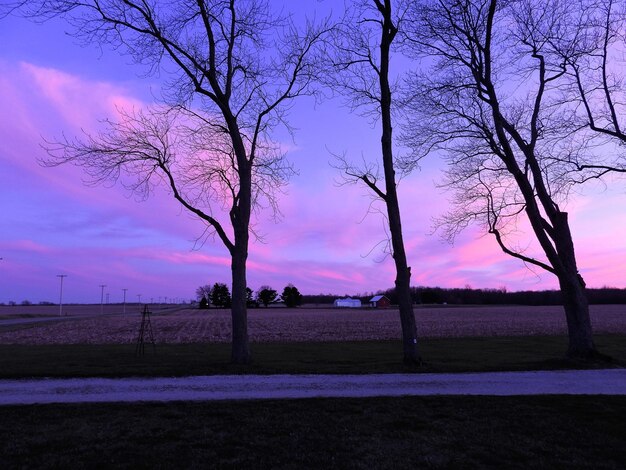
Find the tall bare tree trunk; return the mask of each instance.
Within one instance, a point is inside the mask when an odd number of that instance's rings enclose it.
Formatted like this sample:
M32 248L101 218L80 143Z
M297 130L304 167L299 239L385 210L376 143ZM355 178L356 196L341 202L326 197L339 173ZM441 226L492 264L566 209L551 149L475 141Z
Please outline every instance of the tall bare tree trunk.
M394 257L397 275L395 283L400 313L402 331L403 353L403 359L406 364L420 364L421 362L417 341L416 323L413 308L413 303L410 288L410 267L407 266L406 257L402 249L402 253L394 252ZM400 232L400 243L402 243L401 228L399 228Z
M559 254L560 268L556 270L562 297L567 323L569 344L567 353L568 357L573 358L589 359L599 355L594 344L585 283L578 271L573 241L566 212L559 212L554 222L555 244Z
M232 300L231 311L232 333L231 363L239 364L248 364L251 360L251 355L249 345L247 322L246 287L246 266L247 250L242 246L236 246L232 258Z
M586 359L603 356L597 352L594 344L585 282L578 270L573 240L568 219L568 213L556 209L550 214L551 230L545 231L546 224L533 200L527 197L527 214L536 235L543 247L552 267L551 272L558 278L567 325L569 345L567 353L567 357ZM526 194L531 192L530 185L526 185Z
M567 353L567 357L587 359L602 356L597 352L593 339L585 282L578 270L573 240L568 219L568 213L556 209L554 204L545 204L544 207L552 208L549 217L551 226L543 219L534 198L534 191L529 183L520 180L519 184L523 191L527 204L526 212L534 232L543 249L550 263L546 268L558 278L567 323L569 344ZM551 230L545 230L549 225Z
M568 342L569 340L567 355L571 358L590 359L598 355L592 336L592 328L590 320L588 302L584 287L576 278L572 280L570 276L564 276L559 278L560 289L563 297L563 304L566 316L568 332Z
M251 355L249 344L247 314L247 299L246 290L247 286L246 267L249 243L249 227L251 211L251 196L252 192L251 185L252 178L251 171L252 165L248 160L242 140L238 138L233 140L238 162L239 183L238 202L231 208L230 217L234 232L234 238L235 242L232 251L232 299L231 312L232 334L231 362L237 364L247 364L251 362ZM240 137L239 131L236 136Z
M419 364L421 360L418 349L415 319L410 288L410 269L407 262L402 232L401 219L398 199L393 156L392 126L391 111L392 96L389 81L390 46L397 32L391 16L391 0L385 0L384 5L378 2L378 7L383 17L380 51L381 52L379 81L380 85L382 130L381 144L385 181L385 199L392 242L392 249L396 270L396 278L395 283L399 306L402 331L403 351L403 359L405 363L414 364Z
M394 174L391 141L391 126L389 108L387 101L384 97L382 101L383 117L383 136L381 140L386 184L386 204L392 243L393 258L395 263L396 273L395 285L399 308L402 331L403 357L404 362L410 364L421 364L417 341L416 325L410 288L410 281L411 273L407 261L403 238L400 212ZM390 92L387 97L390 99Z

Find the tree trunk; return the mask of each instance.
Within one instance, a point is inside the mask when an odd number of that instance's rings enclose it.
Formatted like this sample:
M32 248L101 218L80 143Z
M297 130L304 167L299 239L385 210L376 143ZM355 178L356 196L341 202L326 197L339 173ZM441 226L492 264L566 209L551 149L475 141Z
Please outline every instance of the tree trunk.
M246 267L247 249L236 244L232 256L232 262L231 266L232 274L232 302L231 307L232 337L231 362L237 364L247 364L251 362L247 324L246 286L247 288L246 273Z
M555 234L555 242L561 262L561 270L556 270L562 295L567 324L569 343L567 357L574 358L589 359L598 355L592 338L592 327L589 313L588 300L585 287L585 282L578 272L573 241L566 212L559 212L554 222Z
M592 336L592 329L589 312L588 301L584 287L579 280L578 276L574 276L574 280L571 276L563 276L559 280L567 323L569 344L567 354L568 358L587 359L591 359L598 355Z
M559 257L559 263L552 263L557 266L556 272L559 282L567 323L569 343L567 356L571 358L589 359L598 356L592 337L592 327L589 313L588 300L585 287L585 283L578 271L573 240L569 226L568 213L559 211L554 217L554 238Z
M416 325L410 288L410 268L406 266L406 257L404 257L404 268L398 267L398 263L396 260L396 265L397 275L395 283L398 300L402 330L403 352L403 360L405 364L422 364L417 342Z
M383 23L380 48L381 57L379 79L381 98L380 102L382 127L381 145L385 182L385 196L384 200L386 205L392 242L392 249L396 270L396 293L398 297L402 331L403 351L403 361L408 364L420 364L421 360L418 350L416 328L412 299L410 289L410 269L407 265L406 255L403 240L401 220L395 175L393 155L391 106L392 96L388 78L390 58L390 46L397 32L391 16L391 0L385 0L384 4L379 5L379 10L383 16Z
M252 155L248 155L242 138L242 134L235 116L226 103L223 108L224 117L228 125L229 134L233 145L233 150L236 158L239 181L239 188L229 215L233 229L234 243L230 250L231 258L232 288L231 323L232 329L231 362L235 364L248 364L252 361L249 344L247 317L247 283L246 268L249 240L249 228L252 200Z
M239 189L236 201L230 212L230 218L233 229L235 242L231 252L232 260L232 303L231 307L232 325L232 339L231 362L237 364L248 364L252 361L249 345L247 317L247 283L246 268L249 240L249 228L252 199L252 186L251 165L248 160L237 124L233 119L230 127L238 131L233 138L233 143L237 157L239 181Z

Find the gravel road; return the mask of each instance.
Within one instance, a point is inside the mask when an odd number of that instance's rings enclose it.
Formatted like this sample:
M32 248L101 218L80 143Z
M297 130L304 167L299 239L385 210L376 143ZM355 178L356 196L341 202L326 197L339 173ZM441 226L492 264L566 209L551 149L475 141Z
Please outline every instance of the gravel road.
M352 397L438 395L496 395L500 396L560 394L589 395L626 395L626 369L608 369L604 370L582 370L446 374L381 374L359 375L276 375L200 376L173 378L132 378L110 379L101 378L0 380L0 405L105 402L236 400L249 399L287 399L325 397Z

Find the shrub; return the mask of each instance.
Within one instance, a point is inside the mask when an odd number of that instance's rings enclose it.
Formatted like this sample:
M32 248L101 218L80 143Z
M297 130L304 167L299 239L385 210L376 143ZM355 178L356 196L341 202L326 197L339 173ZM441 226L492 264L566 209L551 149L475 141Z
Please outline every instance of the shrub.
M300 305L302 301L302 296L296 287L289 283L284 289L281 296L283 301L287 307L295 307Z

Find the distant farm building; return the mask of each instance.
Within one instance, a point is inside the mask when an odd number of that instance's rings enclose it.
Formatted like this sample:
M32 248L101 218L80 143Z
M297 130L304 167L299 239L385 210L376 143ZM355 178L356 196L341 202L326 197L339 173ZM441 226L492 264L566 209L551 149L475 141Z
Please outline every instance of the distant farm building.
M376 308L385 308L390 306L391 304L390 300L385 296L383 295L379 295L372 297L369 302L370 302L370 306Z
M361 306L361 302L359 299L355 299L347 297L342 299L337 299L333 302L335 307L354 308L360 308Z

